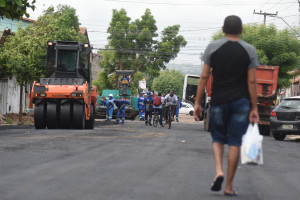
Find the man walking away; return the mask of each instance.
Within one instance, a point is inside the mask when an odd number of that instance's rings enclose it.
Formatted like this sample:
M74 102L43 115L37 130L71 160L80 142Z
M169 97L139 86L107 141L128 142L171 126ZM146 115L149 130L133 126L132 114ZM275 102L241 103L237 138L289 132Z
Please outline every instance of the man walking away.
M179 122L179 110L182 106L182 104L179 98L178 97L178 102L176 108L176 114L175 112L176 116L176 121Z
M143 94L141 91L140 96L137 102L137 107L139 110L139 115L140 121L144 120L145 114L144 112L145 110L144 102L145 98L144 99Z
M145 111L145 125L147 126L149 122L149 125L152 126L151 122L152 118L153 101L153 99L151 95L151 93L149 90L147 93L147 96L144 101ZM148 119L149 117L149 121Z
M227 173L227 177L224 194L228 196L237 196L237 192L233 188L233 180L238 164L241 141L242 137L245 133L249 123L255 123L259 121L257 106L256 79L256 68L259 64L255 48L251 45L241 40L240 36L242 33L242 22L240 18L232 15L225 18L223 29L225 34L225 38L217 40L208 45L203 57L204 65L202 73L198 85L194 116L197 121L202 117L201 99L211 70L212 69L213 78L210 117L210 127L213 144L213 152L216 168L216 172L214 180L211 186L211 191L220 191L224 178L223 165L222 167L223 160L224 144L229 144Z
M116 123L117 125L122 118L122 124L124 124L125 118L126 105L130 105L130 102L126 101L128 100L123 100L123 99L121 100L117 100L115 101L116 105L118 108L117 118L115 122L115 125Z
M160 118L158 119L160 119L159 122L162 127L163 127L162 120L162 106L163 98L161 97L161 93L158 93L158 96L155 97L153 103L154 112L156 115L156 113L158 114Z

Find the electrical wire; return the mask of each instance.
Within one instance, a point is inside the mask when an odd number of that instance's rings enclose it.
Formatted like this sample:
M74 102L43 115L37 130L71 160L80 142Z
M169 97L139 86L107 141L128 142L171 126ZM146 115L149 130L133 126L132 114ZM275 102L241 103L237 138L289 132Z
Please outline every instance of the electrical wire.
M293 5L297 2L293 3L284 9L277 11L280 12L281 12L288 9L293 6Z
M203 6L229 6L227 5L234 6L241 6L258 5L265 5L261 3L226 3L221 3L217 4L213 3L212 4L206 3L179 3L161 2L154 2L140 1L122 0L105 0L103 1L118 2L128 3L145 4L163 5L171 5L188 6L194 6L198 5ZM267 3L270 4L277 4L275 3ZM287 2L283 3L279 3L281 4L283 4L287 3ZM288 3L292 3L293 2L288 2Z
M268 9L265 10L270 10L275 7L279 4L280 4L281 0L278 1L278 2L273 5L273 6Z

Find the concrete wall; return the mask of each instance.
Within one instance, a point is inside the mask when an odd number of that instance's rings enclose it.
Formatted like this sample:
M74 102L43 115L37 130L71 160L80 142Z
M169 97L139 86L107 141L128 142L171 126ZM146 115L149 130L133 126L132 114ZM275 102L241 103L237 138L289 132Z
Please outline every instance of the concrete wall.
M20 95L20 87L18 83L17 82L16 77L12 77L12 79L9 79L0 81L0 92L2 97L1 98L1 112L3 115L9 113L19 113ZM25 88L23 88L23 105L22 109L24 112L25 104Z
M8 90L7 107L7 112L10 113L19 113L20 95L20 87L15 77L11 78L13 79L8 79ZM24 111L25 101L25 90L23 87L23 106L22 110Z
M93 52L92 68L92 80L94 80L98 78L98 74L100 70L101 71L100 67L99 66L99 62L103 59L102 55L94 53Z

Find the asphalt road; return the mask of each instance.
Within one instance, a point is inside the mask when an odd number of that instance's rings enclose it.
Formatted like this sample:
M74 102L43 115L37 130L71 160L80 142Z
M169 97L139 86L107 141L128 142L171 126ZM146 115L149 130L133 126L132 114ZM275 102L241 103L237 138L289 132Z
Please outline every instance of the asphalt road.
M145 126L143 122L135 121L126 121L126 125L113 125L98 121L94 130L36 130L32 128L20 129L0 129L0 200L53 200L165 200L230 199L221 192L211 192L209 188L214 175L214 164L211 151L211 139L209 134L203 131L203 124L194 122L188 123L174 123L172 129ZM264 166L257 166L239 165L235 181L235 188L239 193L238 199L257 200L300 200L300 143L292 140L276 141L271 137L265 137L263 145L264 151Z

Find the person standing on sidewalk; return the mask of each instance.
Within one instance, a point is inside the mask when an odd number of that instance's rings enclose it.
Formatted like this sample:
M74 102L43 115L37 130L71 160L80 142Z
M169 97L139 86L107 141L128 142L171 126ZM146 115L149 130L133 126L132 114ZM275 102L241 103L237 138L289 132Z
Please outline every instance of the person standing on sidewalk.
M246 131L249 123L255 123L259 121L257 106L256 75L256 68L259 64L255 48L249 44L240 39L242 32L242 20L237 16L232 15L225 18L224 23L223 30L225 38L214 41L206 48L203 58L204 64L203 70L198 85L194 116L198 122L202 116L202 112L201 101L210 72L212 70L213 79L212 88L210 118L210 127L213 144L213 152L216 168L216 174L213 182L211 186L211 191L220 191L222 183L224 179L223 164L224 143L229 145L227 173L226 186L225 185L224 195L233 196L237 196L237 192L233 188L233 180L237 167L239 158L241 139L243 135Z

